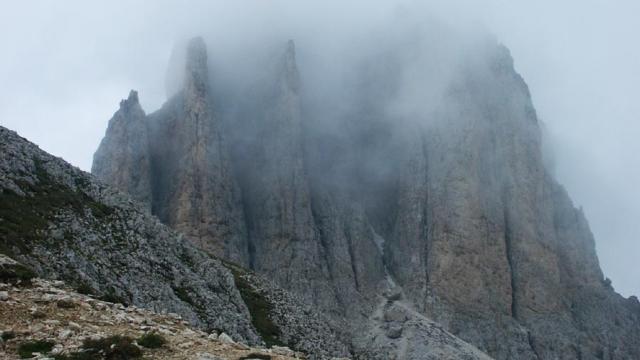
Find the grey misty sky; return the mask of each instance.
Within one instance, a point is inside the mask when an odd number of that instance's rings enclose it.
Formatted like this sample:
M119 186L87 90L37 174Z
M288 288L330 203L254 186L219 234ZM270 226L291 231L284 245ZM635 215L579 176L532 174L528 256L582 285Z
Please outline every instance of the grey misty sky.
M605 275L611 278L616 289L625 295L640 295L640 193L640 94L638 84L640 77L640 2L636 0L567 0L561 1L473 0L418 2L325 1L315 3L300 1L167 1L50 1L5 1L0 8L0 125L17 131L46 150L85 170L90 170L92 156L106 128L107 121L131 88L139 90L142 105L147 112L155 111L165 99L165 74L171 51L176 42L190 36L205 33L223 48L243 56L241 49L269 36L281 36L283 41L293 32L319 33L327 38L327 47L343 33L366 33L368 27L402 7L427 18L434 14L452 23L477 23L483 25L512 50L517 69L529 84L538 114L548 127L555 157L557 179L566 186L576 205L583 207L596 238L598 253Z

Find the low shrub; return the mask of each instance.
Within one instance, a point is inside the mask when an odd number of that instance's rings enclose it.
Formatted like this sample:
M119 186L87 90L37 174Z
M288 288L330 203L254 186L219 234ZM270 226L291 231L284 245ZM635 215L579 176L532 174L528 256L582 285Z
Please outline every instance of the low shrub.
M168 342L161 334L153 333L147 333L141 336L137 341L138 344L146 348L153 349L161 347Z
M43 340L37 340L35 341L30 341L20 344L17 350L18 354L21 358L29 358L34 357L33 353L38 353L45 354L51 351L54 345L54 342Z
M7 341L15 338L16 337L16 333L12 331L3 331L1 336L0 336L2 340L6 342Z
M82 283L78 285L76 291L81 294L86 295L94 295L94 291L92 287L89 285L85 283Z
M22 265L17 264L15 265L8 265L4 267L0 266L0 282L25 285L30 285L32 279L37 276L32 270Z

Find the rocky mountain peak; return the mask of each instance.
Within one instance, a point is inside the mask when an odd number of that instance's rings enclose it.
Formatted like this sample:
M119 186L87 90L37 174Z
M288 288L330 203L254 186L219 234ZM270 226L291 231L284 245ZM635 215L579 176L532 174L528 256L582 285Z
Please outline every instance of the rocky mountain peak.
M185 69L185 90L189 92L195 92L199 94L203 94L208 90L209 84L208 76L207 51L205 41L200 37L195 37L189 41L187 47Z
M285 52L283 57L282 68L282 74L285 86L290 90L297 93L299 89L300 84L299 73L297 68L296 59L296 55L295 44L293 40L289 40L287 43Z
M155 215L204 249L241 264L247 263L247 245L239 194L233 177L225 138L222 133L221 119L217 116L210 91L206 46L203 38L195 37L188 43L185 50L184 81L182 89L171 97L161 109L147 116L139 111L131 112L126 109L139 107L136 94L132 93L111 120L104 139L94 157L92 172L104 181L130 193L137 199L144 200Z
M301 88L294 41L288 41L282 54L255 90L211 100L209 89L206 47L202 38L194 38L187 48L186 76L184 92L171 98L160 110L144 118L145 128L110 127L103 143L136 145L148 130L148 146L102 146L97 152L94 173L135 196L137 187L118 184L143 184L151 196L152 212L200 248L263 274L308 302L347 323L343 329L355 344L371 347L366 335L370 330L381 339L376 349L398 338L396 350L404 350L404 342L424 343L416 333L427 319L497 359L618 359L640 357L640 343L634 335L640 328L640 313L604 284L588 224L543 164L539 123L526 84L513 67L513 61L507 49L495 43L457 71L429 124L406 137L394 124L401 124L388 111L389 93L372 91L381 81L392 84L403 80L401 73L382 63L379 78L374 71L354 75L352 95L343 100L350 110L331 119L310 113L308 105L313 102ZM402 312L401 321L376 321L387 310L379 298L386 288L401 294L394 312ZM237 114L214 110L213 100L223 108L239 109ZM423 354L404 354L399 359L424 359ZM327 120L335 122L340 131L327 131ZM366 359L392 359L387 352ZM382 62L376 55L369 62ZM336 105L321 103L318 108Z
M136 105L140 105L139 103L138 92L132 89L126 99L121 100L120 104L120 108L123 109L129 109L136 106Z
M144 118L145 114L139 102L138 92L134 90L130 90L129 94L127 98L120 101L119 108L118 112L114 113L113 122L122 121L117 119L123 119L132 120Z
M146 150L148 146L148 136L145 121L146 115L139 102L137 91L131 90L127 99L121 100L119 109L110 120L104 139L101 141L99 149L94 156L92 170L99 178L123 191L131 193L133 197L148 205L150 199L149 184L149 162Z

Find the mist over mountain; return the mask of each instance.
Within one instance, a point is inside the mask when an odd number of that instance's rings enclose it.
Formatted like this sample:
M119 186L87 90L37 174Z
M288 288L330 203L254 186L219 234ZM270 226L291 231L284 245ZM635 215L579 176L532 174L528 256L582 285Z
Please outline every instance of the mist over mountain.
M543 146L543 127L535 111L527 85L514 68L509 50L478 28L456 28L438 21L412 22L410 17L402 17L406 22L376 29L369 41L361 41L354 55L331 59L331 68L308 69L318 63L298 59L296 42L281 40L250 51L252 60L261 64L227 71L208 54L204 38L195 38L175 48L185 56L173 55L167 79L168 101L157 111L141 118L136 93L120 104L94 157L93 174L147 203L152 213L203 249L261 273L338 321L347 320L343 331L350 334L354 353L367 358L426 359L421 347L429 340L413 332L407 311L440 323L445 329L497 359L624 358L637 356L638 299L625 299L614 292L600 270L593 237L582 211L575 209L564 188L556 182Z
M633 37L640 29L634 15L640 10L637 0L620 0L613 4L601 2L570 0L559 3L548 0L533 2L508 2L493 0L414 1L396 0L370 2L357 0L345 2L331 0L315 3L282 0L229 2L220 0L206 1L196 0L186 7L171 1L160 1L151 6L142 1L119 1L101 4L72 0L59 4L43 1L10 4L0 15L0 35L5 51L0 60L0 78L7 84L0 97L0 123L23 134L45 149L88 171L96 144L102 137L114 104L131 89L138 89L145 110L157 109L167 100L164 76L172 49L198 34L205 37L217 68L216 79L239 77L231 74L261 67L269 48L288 39L296 39L302 79L316 75L320 78L309 91L333 89L319 92L326 96L339 95L335 86L320 87L323 83L343 73L334 60L342 64L356 58L399 25L437 20L456 28L487 28L515 54L516 69L528 80L539 117L546 123L557 165L556 173L578 206L582 207L590 220L601 262L615 289L628 296L640 292L635 256L640 251L638 218L640 201L636 187L640 177L633 154L639 151L636 139L640 134L636 121L640 108L634 79L638 78L640 50ZM440 32L430 31L437 38Z
M640 150L635 140L640 134L636 114L640 111L635 82L639 75L640 49L633 38L640 28L634 16L640 9L637 0L620 0L615 3L569 0L559 3L548 0L533 2L508 2L493 0L414 1L410 0L363 1L306 3L286 0L229 2L195 0L188 6L165 0L157 2L152 6L140 1L119 1L101 4L71 0L62 5L44 1L11 4L0 15L0 34L5 52L0 61L0 78L7 84L0 97L0 123L23 134L46 150L87 171L91 168L92 154L106 127L105 114L113 113L113 104L131 89L138 89L144 109L158 109L166 99L165 74L172 48L197 34L205 36L218 68L217 81L235 71L260 67L264 48L293 37L298 45L298 62L315 61L315 66L300 66L303 78L318 74L341 73L327 70L335 66L333 59L348 59L360 53L360 43L371 44L385 36L385 32L373 30L395 22L395 26L438 19L455 27L486 27L509 47L516 59L516 68L528 80L539 117L546 123L557 165L557 175L578 206L582 207L589 218L602 264L616 290L627 296L640 293L635 256L640 250L640 230L635 221L640 213L637 185L640 181L640 172L633 155ZM306 69L324 69L312 72Z

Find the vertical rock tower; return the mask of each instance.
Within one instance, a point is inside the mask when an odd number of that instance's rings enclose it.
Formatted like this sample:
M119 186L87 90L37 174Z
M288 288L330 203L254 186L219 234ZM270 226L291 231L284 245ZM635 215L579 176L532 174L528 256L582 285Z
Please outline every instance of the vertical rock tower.
M300 97L300 81L295 56L295 44L290 40L283 55L275 65L274 76L263 85L259 96L264 100L264 107L243 117L246 124L242 129L251 128L251 132L238 135L244 137L247 150L235 158L243 164L240 175L249 231L251 267L259 272L268 274L279 283L288 283L290 287L302 289L310 282L316 285L311 287L319 290L316 295L332 293L326 286L326 270L319 266L321 261L311 208L311 200L308 177L305 170Z
M289 43L269 75L249 94L231 95L222 99L240 110L232 116L218 114L212 94L205 44L199 37L188 44L184 87L159 110L145 117L134 91L115 114L95 157L93 171L98 177L148 203L153 213L202 248L261 273L343 322L345 331L351 335L355 347L381 343L386 350L378 358L420 359L420 354L406 352L423 344L413 320L427 318L497 359L640 359L640 305L636 298L624 299L605 282L596 257L594 240L584 216L543 165L540 125L525 81L516 72L508 50L492 41L481 44L455 71L434 111L422 114L390 116L388 111L402 82L404 57L412 57L412 52L389 52L376 56L369 71L356 81L345 118L331 119L335 132L305 110L305 87L301 84L293 41ZM317 109L333 104L316 104Z
M150 182L151 176L151 170L149 148L149 139L145 113L140 106L137 91L131 91L127 99L121 101L120 108L109 122L107 132L94 156L92 167L92 173L121 190L130 194L136 199L151 206L151 186Z
M221 132L221 121L216 116L210 89L206 47L202 38L196 38L188 42L183 89L171 98L161 109L145 118L135 96L135 114L131 115L121 109L110 122L116 124L128 120L127 116L135 116L137 132L124 137L115 125L108 128L105 140L96 153L92 172L105 181L135 195L137 190L148 199L153 213L164 222L182 233L200 247L222 257L247 265L248 249L239 191L232 172L227 146ZM131 171L146 171L144 182L136 179L129 182L120 179L125 164L130 164ZM115 149L126 147L131 151L122 152ZM128 107L131 99L123 103ZM136 159L145 159L143 164Z

